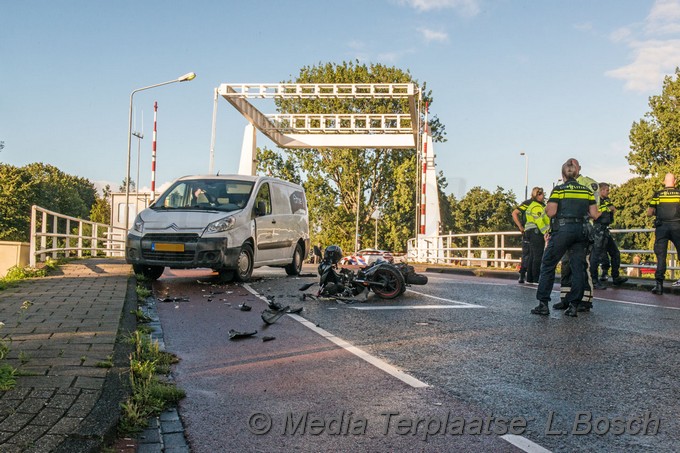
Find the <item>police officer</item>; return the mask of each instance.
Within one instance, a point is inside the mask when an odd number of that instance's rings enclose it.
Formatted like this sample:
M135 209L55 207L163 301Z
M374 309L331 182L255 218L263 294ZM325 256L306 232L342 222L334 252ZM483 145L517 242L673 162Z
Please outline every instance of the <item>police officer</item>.
M545 207L544 200L545 196L543 188L535 186L532 190L531 202L526 210L525 236L528 236L529 248L529 255L526 266L527 272L526 283L537 285L540 273L540 267L545 245L544 237L549 228L549 219L545 213Z
M527 271L527 265L530 255L530 245L529 236L525 230L526 220L526 211L533 200L531 198L524 201L512 211L512 217L514 222L522 234L522 253L520 266L518 283L524 283Z
M571 269L569 263L569 253L566 253L562 260L561 267L560 292L561 301L552 306L556 309L565 309L570 305L564 301L571 288ZM575 178L577 182L591 191L594 195L596 203L599 203L599 187L597 182L593 179L587 176L582 175L580 163L574 157L567 160L572 163L578 168L578 176ZM590 267L587 265L585 270L586 274L584 277L586 284L583 297L579 308L582 311L589 311L592 307L592 300L594 289L593 281L590 272ZM589 261L591 250L591 244L589 243L586 250L586 259Z
M663 295L663 282L665 278L667 250L669 240L673 243L677 250L680 250L680 190L675 188L676 180L675 175L671 173L666 173L664 180L664 189L657 192L649 203L647 214L649 216L657 215L654 223L655 229L655 237L654 250L657 260L657 267L655 273L656 284L652 291L655 294Z
M580 169L573 159L569 159L562 165L562 174L564 182L553 189L545 209L546 215L551 218L551 235L543 256L538 287L536 297L539 302L538 306L531 310L531 314L548 315L550 311L548 305L555 278L555 270L558 263L565 253L570 252L570 265L572 277L571 288L565 299L569 306L565 312L567 316L577 317L578 305L583 296L585 283L586 249L588 242L584 225L588 215L595 219L601 215L598 211L593 192L576 181Z
M594 281L594 287L597 289L605 289L604 285L597 280L598 270L598 266L603 263L605 257L611 256L611 264L612 279L614 286L619 286L628 280L628 277L620 277L620 251L609 230L609 226L613 221L616 208L608 197L610 188L607 183L600 183L599 187L600 201L599 205L600 217L594 221L594 233L593 244L590 263L590 273Z

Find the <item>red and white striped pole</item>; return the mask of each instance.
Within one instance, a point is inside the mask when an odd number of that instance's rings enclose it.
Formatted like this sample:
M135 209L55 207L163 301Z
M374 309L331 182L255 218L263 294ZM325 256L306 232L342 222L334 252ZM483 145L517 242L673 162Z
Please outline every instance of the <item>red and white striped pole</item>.
M423 148L422 155L422 189L421 198L420 221L420 234L425 234L426 228L426 188L427 180L426 182L427 164L427 151L428 119L428 115L427 117L429 107L427 101L425 104L425 112L424 131L422 143Z
M154 103L154 124L153 128L152 149L151 175L151 201L155 200L155 184L156 162L156 155L157 133L157 100Z

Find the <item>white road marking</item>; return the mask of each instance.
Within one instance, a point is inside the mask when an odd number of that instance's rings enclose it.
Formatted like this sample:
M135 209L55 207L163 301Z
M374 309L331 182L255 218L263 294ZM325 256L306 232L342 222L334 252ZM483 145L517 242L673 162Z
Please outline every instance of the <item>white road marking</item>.
M448 278L444 277L432 276L428 272L428 280L441 280L450 282L453 281L457 284L479 285L484 284L482 285L497 286L510 286L514 284L519 285L516 281L513 283L504 283L488 282L480 283L476 282L466 279L456 279ZM473 276L469 276L471 279L476 278L480 278Z
M634 302L618 300L599 297L593 297L596 299L612 302L617 303L625 304L642 306L659 308L675 310L680 310L680 307L670 307L653 304L649 304Z
M481 308L485 308L484 306L471 304L459 301L443 298L415 291L409 289L408 292L431 298L449 303L465 306L469 306L470 308L475 307Z
M317 326L313 323L298 315L292 314L286 315L299 322L306 327L346 350L383 371L389 374L414 388L424 388L429 387L429 385L397 369L397 368L357 347L344 340ZM264 297L247 284L243 284L244 288L257 297L266 302L269 301Z
M352 306L348 308L359 310L399 310L422 309L457 309L480 308L484 308L486 307L475 305L466 304L464 305L421 305L399 306Z
M511 434L507 434L500 437L525 452L530 453L551 453L551 451L521 436Z

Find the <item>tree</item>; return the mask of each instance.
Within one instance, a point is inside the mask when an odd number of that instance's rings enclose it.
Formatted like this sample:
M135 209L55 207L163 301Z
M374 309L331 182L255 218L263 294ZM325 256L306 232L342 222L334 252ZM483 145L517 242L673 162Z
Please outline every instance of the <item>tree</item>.
M257 171L262 174L279 178L285 180L293 182L297 184L301 184L301 178L297 170L294 165L294 162L290 160L286 160L279 154L274 151L267 148L259 149L257 151L258 161Z
M136 192L136 185L135 181L130 178L129 185L129 193L132 193ZM123 178L123 179L120 186L119 187L119 192L123 192L122 193L126 192L126 181L129 179L126 177L127 178Z
M680 168L680 70L676 68L674 77L668 76L664 78L662 94L649 97L649 103L650 109L639 122L633 123L630 133L631 150L627 157L628 162L633 168L634 172L642 176L651 176L663 174L669 171L677 173Z
M648 204L656 190L663 186L660 177L651 178L635 177L621 185L612 187L610 194L611 201L617 209L615 213L612 228L628 229L653 228L653 218L646 215ZM653 249L654 236L647 233L624 233L616 235L616 240L620 248L631 250ZM644 256L643 261L651 257Z
M299 168L306 177L304 183L308 198L312 242L326 244L337 244L347 250L353 250L357 207L360 213L360 236L372 238L374 225L370 217L375 208L381 209L384 218L378 223L380 246L398 251L405 251L407 238L413 237L415 227L416 161L416 150L370 149L302 149L284 151L288 158L279 160L265 152L265 160L260 160L258 171L290 175L290 168ZM329 63L302 68L297 78L287 83L416 83L408 72L392 67L344 62L340 64ZM407 99L343 99L325 98L321 99L277 99L277 109L282 113L336 113L341 112L364 113L391 113L408 111ZM444 141L444 127L434 115L429 122L434 141ZM424 100L432 102L431 92L426 92L424 83L422 89ZM272 162L277 170L268 167ZM373 244L363 240L364 245Z
M41 163L34 163L20 168L5 164L0 164L0 239L6 240L25 241L29 240L31 206L35 204L46 209L74 217L87 218L91 207L96 198L96 191L93 183L86 179L66 174L54 166Z
M630 140L630 151L627 158L633 172L640 176L631 179L620 186L612 187L610 196L617 209L612 227L626 229L653 227L653 219L645 214L648 204L655 191L663 187L663 176L668 172L680 175L680 71L676 68L674 76L668 76L664 78L661 94L649 97L649 110L641 120L633 123L629 136ZM627 233L616 237L621 249L653 249L653 236L641 233Z
M499 187L492 193L476 185L460 201L453 212L454 221L458 231L467 232L496 232L514 230L511 212L516 204L516 198L512 191L505 192L503 188ZM481 237L479 245L489 246L492 242L493 238Z
M106 224L110 224L111 207L109 201L110 193L111 193L109 185L106 185L103 191L102 197L97 197L96 200L92 206L90 212L90 219L94 222L102 223Z

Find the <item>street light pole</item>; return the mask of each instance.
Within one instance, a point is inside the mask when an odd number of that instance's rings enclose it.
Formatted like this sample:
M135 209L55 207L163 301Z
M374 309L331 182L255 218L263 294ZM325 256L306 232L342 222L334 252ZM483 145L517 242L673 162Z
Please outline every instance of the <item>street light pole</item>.
M525 195L524 200L528 199L528 154L524 152L520 152L520 155L525 157Z
M176 79L148 86L133 90L130 95L129 110L129 125L128 134L127 157L126 171L125 190L126 195L125 200L125 229L129 228L129 209L130 175L131 148L132 134L133 97L135 93L168 84L193 80L196 76L195 72L190 72Z

